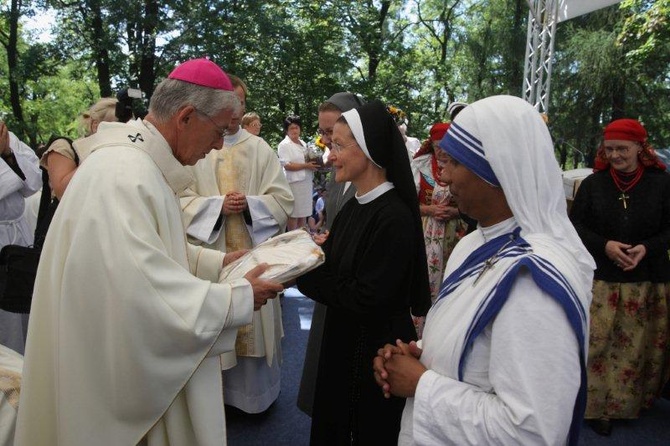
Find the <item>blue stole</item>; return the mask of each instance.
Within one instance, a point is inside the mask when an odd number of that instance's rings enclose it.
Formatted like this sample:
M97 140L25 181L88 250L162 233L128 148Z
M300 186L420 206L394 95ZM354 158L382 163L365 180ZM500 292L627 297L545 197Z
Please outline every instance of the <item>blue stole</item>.
M574 407L572 421L569 434L569 445L577 445L579 438L579 433L586 408L587 385L585 347L586 314L573 288L561 273L549 262L532 252L530 245L519 235L521 229L517 227L513 232L499 236L482 245L470 254L463 263L444 280L439 291L436 301L446 297L466 279L473 276L486 273L486 261L496 260L513 257L518 258L481 302L476 314L468 330L459 361L458 376L459 381L463 381L463 369L465 361L475 339L496 316L505 303L517 275L522 268L528 268L535 283L561 305L577 338L580 348L581 383Z

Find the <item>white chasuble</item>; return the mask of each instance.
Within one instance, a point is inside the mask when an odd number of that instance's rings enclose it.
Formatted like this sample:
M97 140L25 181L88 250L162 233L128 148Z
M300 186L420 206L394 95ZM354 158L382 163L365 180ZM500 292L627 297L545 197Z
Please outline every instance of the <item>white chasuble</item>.
M20 446L138 445L225 445L226 437L223 402L218 355L233 349L236 328L250 322L253 309L253 290L245 279L223 284L216 283L223 257L220 252L187 245L177 194L193 180L174 157L166 141L152 125L137 121L127 124L103 123L96 134L78 142L88 154L69 185L50 226L38 270L27 343L16 442Z

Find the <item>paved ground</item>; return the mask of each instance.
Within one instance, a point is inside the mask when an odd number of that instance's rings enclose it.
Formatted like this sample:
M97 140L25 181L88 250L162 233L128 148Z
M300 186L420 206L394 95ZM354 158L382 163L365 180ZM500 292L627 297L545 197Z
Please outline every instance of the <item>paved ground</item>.
M294 289L288 289L283 302L283 314L285 334L283 341L282 390L279 398L267 412L261 415L251 416L232 410L227 410L228 438L228 446L297 446L308 445L309 441L310 418L299 410L296 405L297 394L313 307L313 303ZM581 432L581 444L592 446L635 446L639 445L652 446L670 446L670 400L659 400L656 405L642 415L640 419L631 421L622 421L615 424L611 437L600 437L585 425Z

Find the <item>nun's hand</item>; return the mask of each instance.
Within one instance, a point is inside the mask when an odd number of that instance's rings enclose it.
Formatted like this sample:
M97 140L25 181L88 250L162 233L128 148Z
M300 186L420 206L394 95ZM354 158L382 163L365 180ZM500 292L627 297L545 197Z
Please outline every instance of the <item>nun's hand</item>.
M390 393L396 396L403 397L414 397L418 383L421 377L427 370L426 368L417 358L410 354L395 354L385 361L385 368L388 375L387 381L390 387Z
M312 238L315 243L320 246L324 244L327 239L329 235L329 231L325 230L324 232L315 234L312 235Z
M373 360L373 368L375 381L381 387L385 398L390 398L391 394L398 396L414 396L416 385L420 377L426 370L425 366L419 361L422 351L414 340L407 344L398 339L395 345L387 344L378 350L377 355Z
M391 398L390 385L388 382L388 372L386 371L385 364L387 360L391 358L395 354L402 354L402 351L398 347L391 344L387 344L378 350L377 355L373 360L373 372L376 383L382 388L382 392L385 398Z

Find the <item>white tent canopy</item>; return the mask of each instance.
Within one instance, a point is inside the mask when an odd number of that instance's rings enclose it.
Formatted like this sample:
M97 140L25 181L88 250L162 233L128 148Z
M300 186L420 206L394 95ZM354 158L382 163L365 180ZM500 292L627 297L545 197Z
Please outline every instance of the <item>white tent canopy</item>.
M559 23L587 13L621 2L621 0L561 0L559 3L557 18Z

